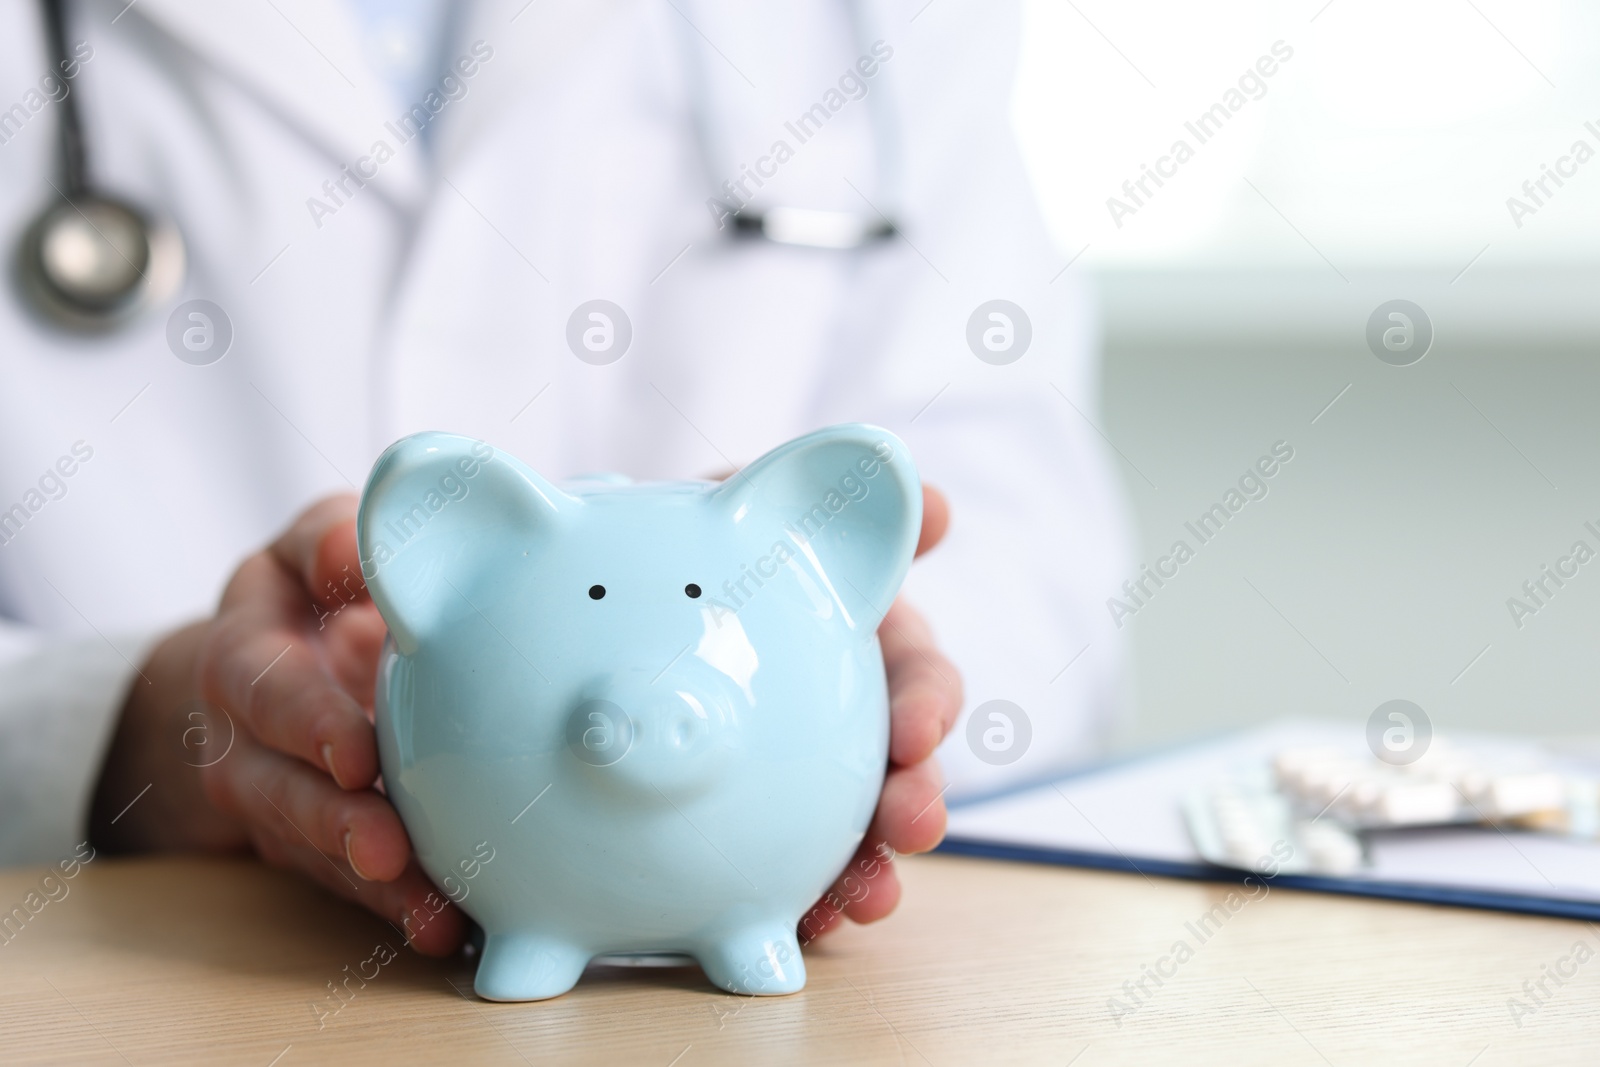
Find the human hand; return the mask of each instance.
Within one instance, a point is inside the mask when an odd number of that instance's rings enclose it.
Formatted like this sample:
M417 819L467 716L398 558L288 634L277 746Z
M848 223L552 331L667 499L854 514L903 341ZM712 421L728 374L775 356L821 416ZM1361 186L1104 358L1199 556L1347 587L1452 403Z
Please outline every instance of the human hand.
M902 598L896 598L879 628L889 690L891 723L888 770L875 815L855 856L827 893L801 920L799 934L802 944L816 938L847 917L861 924L888 916L899 902L901 888L892 863L896 854L931 851L943 837L946 821L942 777L934 752L955 722L963 701L961 679L952 662L939 651L927 622ZM940 491L924 485L923 523L916 551L918 557L940 543L949 525L949 505Z
M355 538L355 499L348 495L325 500L304 513L278 541L243 564L229 582L216 617L180 631L158 646L133 687L103 772L91 819L94 839L111 850L251 847L270 863L299 872L401 926L421 953L444 956L458 948L466 927L461 913L438 894L412 856L409 839L392 804L374 788L379 769L372 719L373 688L385 624L364 590ZM945 822L940 772L932 753L954 722L962 702L959 674L936 647L926 623L914 609L897 599L879 629L891 698L890 766L873 822L851 865L802 923L802 938L812 939L844 917L871 922L892 912L901 894L891 857L931 849L942 838ZM176 739L196 729L185 713L198 698L225 710L232 745L224 756L197 768L181 757ZM918 556L938 543L948 525L948 506L941 493L926 487ZM122 810L143 782L154 783L145 800Z
M133 687L97 793L92 824L96 840L114 849L252 847L267 863L293 869L398 926L423 954L444 955L458 948L466 927L462 915L438 893L417 864L399 815L375 786L380 769L371 712L378 657L386 630L362 583L355 534L356 499L344 494L311 507L270 547L245 561L229 581L215 617L173 635L159 646ZM233 739L224 757L207 750L200 768L186 760L179 739L199 727L187 718L197 699L223 712L204 724L209 746ZM149 795L113 821L112 814L148 780Z

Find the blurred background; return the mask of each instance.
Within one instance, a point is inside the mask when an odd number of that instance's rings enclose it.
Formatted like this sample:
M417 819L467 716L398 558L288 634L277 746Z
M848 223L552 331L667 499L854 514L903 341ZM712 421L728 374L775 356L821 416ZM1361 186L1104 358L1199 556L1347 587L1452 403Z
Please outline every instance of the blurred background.
M1029 0L1013 119L1055 239L1097 291L1105 349L1100 430L1115 450L1139 532L1138 562L1152 564L1205 512L1281 440L1295 457L1123 625L1131 637L1135 685L1118 746L1167 741L1292 714L1364 720L1380 702L1400 696L1422 705L1438 729L1513 729L1560 736L1593 732L1600 681L1600 558L1531 601L1523 587L1583 542L1600 552L1600 441L1593 419L1600 388L1600 158L1600 4L1549 0L1316 1L1297 4ZM1434 335L1422 358L1402 367L1379 359L1368 341L1368 322L1381 305L1402 298L1420 307ZM1167 177L1136 184L1163 156ZM1197 123L1217 103L1228 113ZM1193 154L1170 159L1179 139ZM1512 613L1511 597L1536 610Z

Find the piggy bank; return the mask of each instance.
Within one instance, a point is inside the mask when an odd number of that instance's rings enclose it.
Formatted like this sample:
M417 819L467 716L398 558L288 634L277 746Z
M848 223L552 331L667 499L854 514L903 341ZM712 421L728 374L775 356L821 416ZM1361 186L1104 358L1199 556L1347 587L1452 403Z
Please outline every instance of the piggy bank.
M551 484L512 456L466 437L430 431L400 440L378 459L361 499L358 534L364 577L389 630L379 668L375 714L383 780L424 869L485 931L475 990L490 1000L534 1000L567 992L597 954L691 955L715 985L742 994L789 994L805 985L796 924L848 863L870 824L885 773L889 725L885 671L876 632L909 567L921 526L921 485L904 444L882 428L845 424L785 443L723 482L634 483L613 474Z

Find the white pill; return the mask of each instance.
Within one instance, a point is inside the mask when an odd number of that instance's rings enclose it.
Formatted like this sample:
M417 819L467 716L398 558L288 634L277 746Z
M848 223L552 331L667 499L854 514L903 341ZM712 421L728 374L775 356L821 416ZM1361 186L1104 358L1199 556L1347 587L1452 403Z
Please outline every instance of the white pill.
M1507 774L1493 777L1482 792L1484 800L1481 804L1492 817L1507 818L1563 807L1565 800L1565 783L1561 775L1546 773Z
M1374 813L1383 824L1395 826L1410 826L1449 822L1456 816L1460 798L1453 786L1446 782L1420 782L1412 784L1397 784L1387 788Z
M1331 825L1322 823L1304 824L1300 829L1300 840L1307 852L1312 868L1319 873L1340 875L1349 873L1361 867L1363 858L1360 842L1351 834Z

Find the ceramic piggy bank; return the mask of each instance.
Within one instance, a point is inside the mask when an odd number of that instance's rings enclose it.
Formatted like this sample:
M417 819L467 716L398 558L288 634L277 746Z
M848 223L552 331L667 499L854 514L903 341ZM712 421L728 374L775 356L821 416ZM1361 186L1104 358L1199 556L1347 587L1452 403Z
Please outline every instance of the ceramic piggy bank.
M781 995L804 986L796 924L845 866L864 837L884 779L889 725L885 673L876 631L908 568L921 527L921 488L905 445L882 428L845 424L782 445L724 482L633 483L611 474L555 486L509 455L466 437L426 432L397 442L377 461L361 501L358 536L367 583L391 633L380 662L376 716L384 783L425 870L486 932L475 986L489 1000L532 1000L570 990L592 957L605 954L691 954L724 990Z

